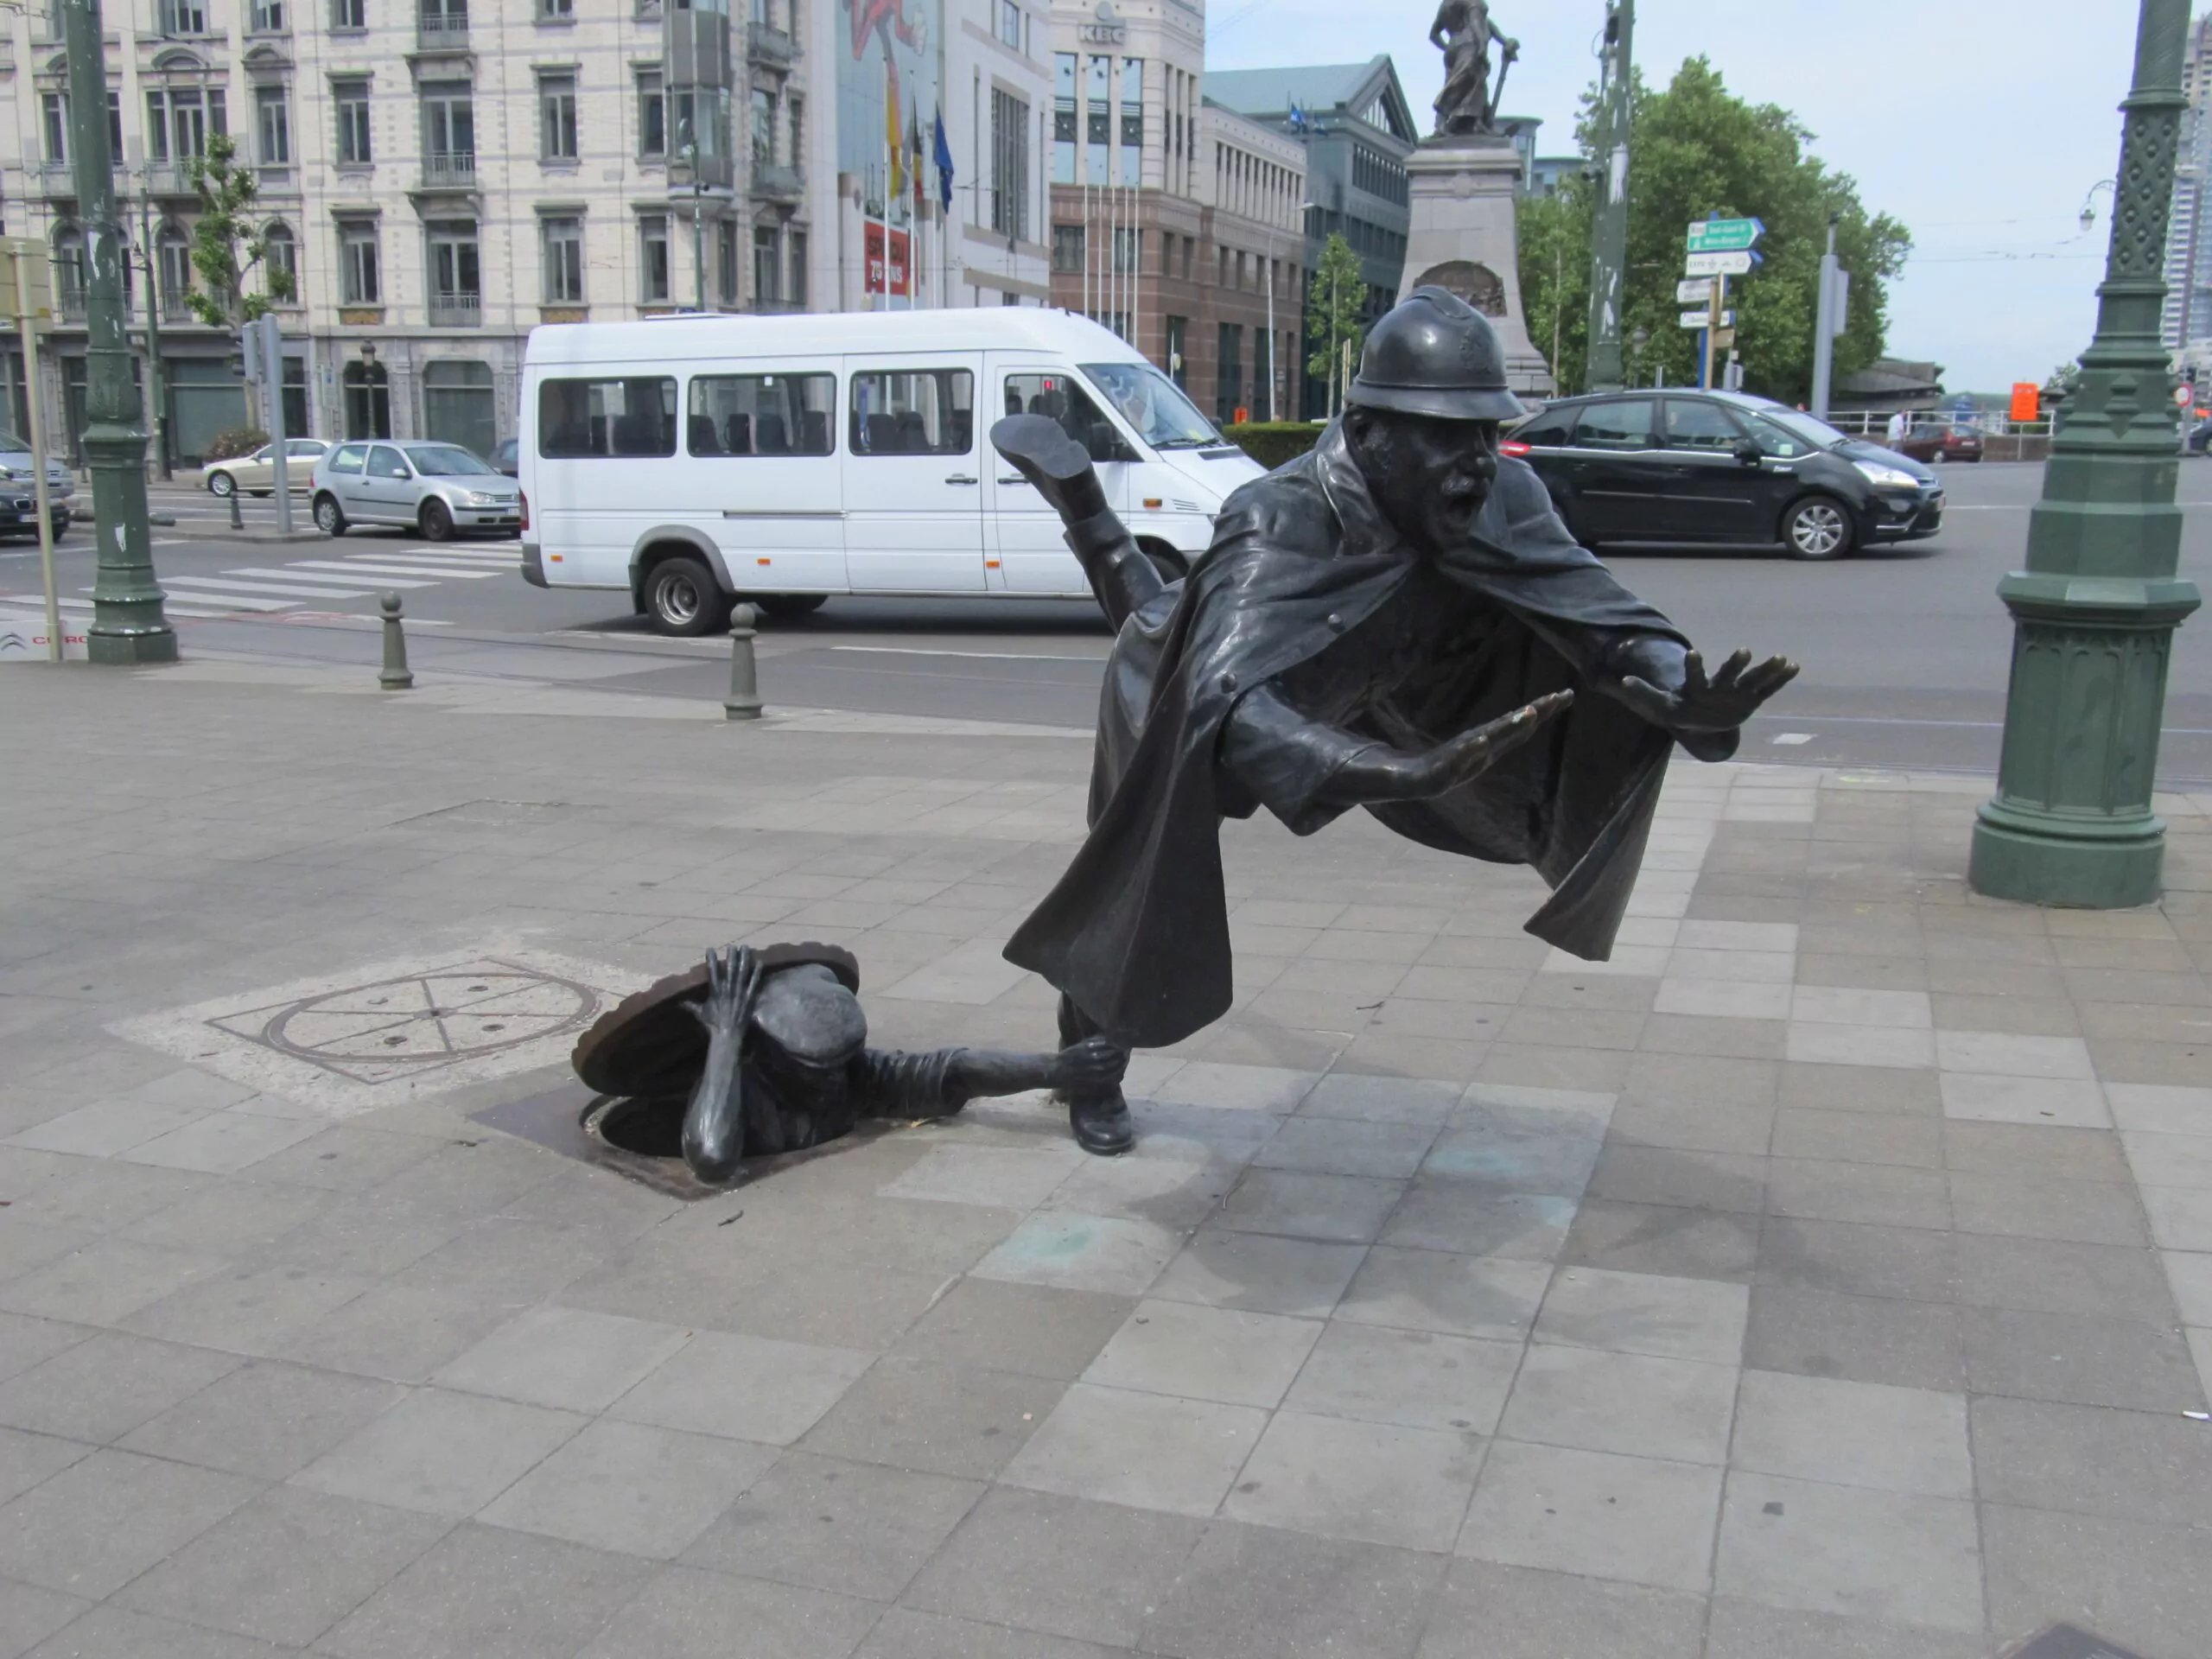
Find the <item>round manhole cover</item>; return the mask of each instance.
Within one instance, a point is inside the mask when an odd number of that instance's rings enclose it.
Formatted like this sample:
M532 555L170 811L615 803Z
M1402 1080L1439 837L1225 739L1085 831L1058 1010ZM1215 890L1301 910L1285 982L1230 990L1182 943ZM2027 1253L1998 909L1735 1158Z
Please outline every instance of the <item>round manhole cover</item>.
M386 1065L442 1063L491 1053L574 1028L591 1016L598 998L589 988L565 979L524 970L429 973L303 999L278 1013L264 1027L263 1039L272 1047L322 1065L368 1062Z

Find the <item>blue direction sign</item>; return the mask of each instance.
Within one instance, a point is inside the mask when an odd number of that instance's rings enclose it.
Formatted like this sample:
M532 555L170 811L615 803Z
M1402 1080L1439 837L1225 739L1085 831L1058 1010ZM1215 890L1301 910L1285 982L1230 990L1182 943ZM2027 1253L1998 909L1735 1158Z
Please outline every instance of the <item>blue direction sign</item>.
M1756 218L1716 219L1690 222L1688 230L1687 247L1690 253L1735 251L1751 250L1764 233L1764 226Z

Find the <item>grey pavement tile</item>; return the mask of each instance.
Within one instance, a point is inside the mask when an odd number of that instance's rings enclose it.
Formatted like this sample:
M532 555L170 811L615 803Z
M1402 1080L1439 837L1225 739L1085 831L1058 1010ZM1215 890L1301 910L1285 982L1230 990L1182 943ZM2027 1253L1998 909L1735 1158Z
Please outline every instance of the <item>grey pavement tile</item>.
M308 1644L383 1586L448 1531L451 1522L293 1488L276 1487L261 1494L122 1591L117 1599L130 1608L276 1643Z
M295 1484L394 1507L458 1517L474 1514L569 1440L586 1421L575 1414L437 1389L418 1390L292 1478Z
M322 1123L224 1109L212 1112L118 1154L129 1161L217 1174L235 1173L319 1134Z
M260 1258L271 1265L382 1278L399 1273L457 1237L467 1223L444 1211L413 1203L404 1194L385 1188L365 1193L322 1194L318 1189L297 1188L323 1199L315 1214L270 1245Z
M1526 1340L1553 1271L1548 1263L1378 1246L1370 1248L1335 1311L1336 1319L1358 1324L1504 1341Z
M342 1123L328 1127L312 1137L264 1160L254 1170L257 1180L288 1183L325 1191L359 1191L372 1187L432 1156L439 1143L423 1136L384 1132L360 1125Z
M1974 1496L1974 1470L1968 1442L1967 1402L1961 1394L1747 1370L1739 1392L1731 1465L1751 1471L1891 1491L1970 1499Z
M1680 1151L1764 1156L1769 1150L1777 1109L1770 1105L1715 1103L1711 1102L1658 1103L1632 1098L1623 1101L1613 1111L1607 1139L1609 1144L1661 1147Z
M2175 1135L2139 1131L2121 1131L2121 1139L2131 1165L2139 1180L2146 1186L2179 1187L2203 1191L2212 1187L2212 1135Z
M92 1605L81 1599L30 1586L0 1580L0 1655L9 1659L18 1659L47 1637L63 1629Z
M1456 1535L1480 1464L1481 1438L1471 1433L1433 1430L1317 1415L1285 1408L1274 1414L1222 1506L1222 1514L1234 1519L1309 1534L1418 1550L1448 1551Z
M1942 1108L1936 1074L1931 1071L1916 1071L1883 1066L1789 1063L1782 1067L1778 1096L1783 1108L1929 1116L1939 1116Z
M1298 1116L1332 1118L1418 1128L1440 1126L1459 1103L1464 1090L1458 1085L1442 1081L1336 1073L1323 1077L1298 1107Z
M93 1447L85 1442L12 1428L0 1428L0 1503L9 1502L89 1455Z
M1149 1300L1140 1304L1084 1374L1083 1381L1095 1385L1265 1408L1280 1403L1324 1328L1315 1320L1170 1300Z
M62 1321L0 1313L0 1379L16 1376L43 1363L71 1347L90 1339L95 1333L91 1328Z
M817 1590L676 1567L664 1571L582 1651L577 1659L628 1659L645 1652L671 1659L847 1659L876 1622L882 1610L874 1604Z
M1628 1058L1621 1082L1622 1101L1649 1107L1711 1107L1766 1109L1775 1103L1780 1061L1721 1056L1653 1053L1646 1052Z
M1774 1608L1722 1595L1713 1600L1705 1659L1986 1659L1987 1649L1980 1636L1882 1624L1866 1618Z
M1958 1391L1965 1388L1963 1346L1958 1309L1948 1304L1848 1294L1813 1288L1760 1285L1752 1287L1744 1358L1746 1368L1913 1389Z
M1716 1592L1774 1606L1978 1634L1982 1628L1981 1562L1974 1506L1969 1502L1735 1471L1729 1475L1715 1569Z
M1576 1213L1576 1201L1569 1196L1491 1192L1465 1182L1422 1179L1410 1184L1376 1242L1395 1248L1550 1262L1559 1255Z
M1959 1293L1958 1240L1948 1233L1770 1217L1758 1239L1756 1284L1871 1296L1949 1301Z
M1505 1438L1685 1462L1718 1464L1726 1460L1738 1375L1735 1366L1611 1352L1537 1343L1527 1353L1497 1432Z
M773 1447L613 1421L591 1423L478 1514L488 1524L559 1537L607 1551L666 1560L685 1550L779 1455Z
M1153 1095L1164 1103L1208 1106L1286 1113L1294 1111L1319 1080L1319 1072L1274 1066L1236 1065L1196 1059L1178 1069Z
M545 1659L550 1655L575 1653L645 1587L657 1571L651 1563L523 1533L465 1523L439 1541L321 1639L317 1650L351 1659Z
M518 1308L556 1295L586 1273L601 1266L619 1253L619 1243L599 1230L510 1219L494 1215L469 1225L397 1274L392 1281L397 1286L501 1301Z
M76 1462L0 1510L0 1576L92 1599L104 1599L254 1497L257 1482L108 1449Z
M2212 1327L2212 1255L2199 1253L2167 1252L2163 1255L2171 1287L2184 1325L2200 1327Z
M292 1338L372 1287L370 1279L286 1265L256 1266L248 1262L207 1274L128 1316L124 1324L142 1334L241 1353L264 1355L281 1352Z
M2036 1037L2007 1033L1938 1031L1936 1039L1939 1068L1945 1071L2037 1078L2091 1079L2094 1075L2085 1043L2076 1037Z
M1949 1177L1954 1224L1961 1231L2018 1237L2037 1237L2088 1243L2139 1246L2150 1242L2139 1201L2128 1185L2109 1181L2071 1180L2020 1175L1954 1173Z
M1369 1252L1364 1246L1205 1228L1197 1231L1151 1288L1155 1298L1203 1306L1319 1319L1329 1315Z
M987 1489L978 1482L793 1452L784 1453L772 1468L753 1482L682 1554L685 1563L721 1572L763 1578L886 1602L899 1596Z
M1936 1057L1933 1033L1924 1029L1890 1029L1792 1020L1788 1023L1785 1057L1790 1063L1850 1065L1855 1067L1889 1066L1904 1070L1933 1066Z
M2200 1530L1988 1503L1981 1512L1990 1629L2001 1646L2020 1641L2056 1622L2065 1621L2154 1659L2201 1650L2205 1630L2212 1629L2212 1580L2203 1573L2205 1535Z
M893 1353L909 1359L1069 1380L1080 1374L1122 1322L1134 1304L1128 1297L970 1277L960 1280L901 1338Z
M1221 1206L1216 1224L1230 1230L1359 1244L1373 1241L1405 1189L1404 1181L1283 1170L1248 1171Z
M273 1659L288 1651L251 1639L109 1606L96 1607L31 1651L26 1659Z
M0 1385L0 1424L98 1444L114 1440L232 1370L239 1363L231 1356L112 1332L101 1332Z
M1941 1081L1945 1116L1953 1120L2093 1128L2110 1128L2111 1121L2100 1086L2090 1079L2048 1078L1945 1071Z
M1418 1652L1418 1659L1562 1659L1563 1656L1609 1656L1611 1659L1699 1659L1702 1644L1706 1604L1700 1596L1462 1557L1453 1562Z
M960 1478L988 1479L995 1477L1052 1410L1066 1385L1056 1379L886 1357L851 1385L798 1444L810 1452Z
M1268 1416L1260 1409L1078 1384L1072 1385L1001 1474L1005 1484L1127 1506L1202 1516L1213 1514L1260 1436Z
M2106 1090L2113 1114L2120 1128L2156 1133L2212 1134L2212 1088L2151 1084L2107 1083Z
M1560 1447L1499 1441L1491 1448L1456 1548L1459 1556L1498 1564L1702 1593L1709 1585L1714 1528L1721 1503L1722 1475L1716 1468Z
M442 1387L584 1413L605 1409L680 1350L690 1333L677 1327L578 1309L555 1306L531 1308L438 1370L433 1380Z
M1969 1307L1961 1311L1969 1388L1974 1392L2144 1411L2204 1409L2204 1393L2184 1337L2170 1325L2011 1309Z
M1214 1523L1185 1563L1179 1581L1146 1624L1141 1640L1144 1649L1184 1659L1322 1659L1354 1652L1367 1659L1413 1659L1446 1567L1444 1557L1225 1522Z
M1776 1159L1815 1160L1941 1169L1944 1164L1942 1121L1935 1118L1853 1112L1784 1109L1777 1113L1770 1152Z
M419 1382L510 1317L512 1310L457 1297L400 1288L385 1284L369 1290L306 1328L292 1332L279 1346L283 1357L308 1365L404 1382Z
M880 1188L881 1196L1027 1211L1043 1202L1085 1161L1085 1154L1074 1146L1064 1143L1027 1147L954 1144L937 1146L909 1169Z
M1505 1109L1493 1109L1471 1118L1464 1111L1437 1139L1420 1168L1425 1178L1460 1181L1476 1192L1540 1193L1579 1197L1586 1188L1603 1142L1594 1135L1560 1133L1567 1125L1580 1128L1580 1120Z
M2154 1239L2164 1249L2196 1251L2212 1251L2212 1192L2175 1188L2146 1186L2140 1190Z
M8 1146L98 1159L115 1156L196 1121L207 1113L206 1108L119 1098L79 1107L7 1138Z
M1143 1295L1182 1246L1181 1232L1146 1221L1055 1211L1034 1213L972 1268L976 1277L1134 1297Z
M1495 1427L1521 1358L1521 1344L1511 1341L1487 1341L1335 1321L1327 1325L1282 1404L1292 1410L1417 1428L1465 1431L1487 1436Z
M51 1262L98 1241L100 1235L80 1228L50 1225L11 1213L0 1217L0 1274L16 1276L29 1272L41 1264ZM0 1315L12 1319L19 1316Z
M1766 1158L1759 1156L1616 1145L1605 1146L1592 1169L1587 1190L1592 1196L1617 1201L1758 1214L1766 1210Z
M131 1243L216 1255L239 1253L265 1248L327 1208L327 1196L310 1189L255 1181L228 1181L191 1194L122 1230L119 1236Z
M1669 1205L1628 1203L1586 1198L1575 1214L1559 1259L1564 1263L1677 1276L1745 1281L1751 1278L1761 1255L1762 1224L1758 1216L1710 1212Z
M1001 1486L986 1494L900 1599L909 1608L1122 1649L1136 1643L1150 1612L1166 1599L1205 1529L1202 1521Z
M1396 1178L1411 1177L1438 1136L1433 1125L1374 1122L1333 1116L1299 1116L1286 1121L1274 1136L1261 1147L1254 1160L1255 1167L1298 1170L1341 1175Z
M124 1091L126 1099L211 1109L233 1106L251 1096L255 1091L251 1086L189 1066L177 1069Z
M1588 1267L1570 1267L1555 1273L1534 1331L1539 1342L1733 1365L1740 1362L1749 1302L1747 1287L1723 1281L1618 1272Z
M2120 1411L2043 1402L1980 1397L1973 1402L1974 1437L1981 1496L1988 1502L2202 1529L2212 1528L2212 1441L2202 1425L2171 1412Z
M339 1444L400 1400L404 1390L388 1382L271 1362L253 1362L228 1371L204 1388L138 1426L120 1442L124 1449L270 1480L282 1480Z
M1949 1228L1952 1219L1946 1178L1940 1171L1876 1163L1852 1163L1777 1157L1770 1159L1767 1177L1767 1205L1770 1214L1796 1218L1853 1223L1885 1227Z
M1959 1268L1958 1300L1967 1304L2042 1312L2070 1313L2171 1323L2175 1312L2157 1254L2149 1250L2036 1239L2005 1238L1961 1234L1955 1244Z
M185 1286L223 1270L226 1258L131 1243L114 1237L100 1237L0 1284L0 1309L22 1314L75 1320L86 1324L112 1325Z

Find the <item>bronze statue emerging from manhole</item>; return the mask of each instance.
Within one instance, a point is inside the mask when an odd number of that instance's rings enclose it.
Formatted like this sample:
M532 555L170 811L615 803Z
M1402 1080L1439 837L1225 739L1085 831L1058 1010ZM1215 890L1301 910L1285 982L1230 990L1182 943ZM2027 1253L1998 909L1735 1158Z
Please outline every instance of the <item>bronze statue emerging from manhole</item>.
M970 1099L1045 1089L1091 1092L1117 1090L1128 1061L1127 1051L1102 1039L1079 1042L1057 1053L1012 1053L963 1047L907 1053L868 1047L856 959L838 946L810 944L710 951L702 964L626 1000L584 1033L572 1057L578 1076L600 1094L628 1101L608 1138L647 1155L680 1155L701 1181L729 1182L747 1159L805 1149L846 1135L863 1118L926 1119L956 1115Z

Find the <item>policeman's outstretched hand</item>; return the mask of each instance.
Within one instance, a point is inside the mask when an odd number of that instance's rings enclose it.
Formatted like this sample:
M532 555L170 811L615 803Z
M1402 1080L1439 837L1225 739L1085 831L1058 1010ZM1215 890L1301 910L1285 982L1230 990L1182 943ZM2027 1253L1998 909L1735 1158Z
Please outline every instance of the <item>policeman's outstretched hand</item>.
M1130 1058L1129 1052L1103 1037L1093 1037L1059 1051L1050 1061L1050 1088L1077 1091L1103 1091L1120 1085Z
M1016 469L1060 515L1065 524L1072 524L1106 511L1109 505L1086 448L1074 440L1056 421L1041 415L1008 416L992 425L990 441L1004 460Z
M1545 723L1573 705L1573 692L1565 690L1548 695L1504 716L1461 734L1421 755L1405 757L1402 799L1427 799L1445 794L1470 783L1533 738Z
M1800 673L1798 665L1777 655L1753 667L1750 652L1738 650L1708 678L1700 652L1690 652L1685 659L1682 685L1670 690L1632 675L1620 683L1619 695L1648 720L1675 733L1708 734L1733 731Z
M711 1034L741 1033L748 1021L765 973L760 959L749 947L739 946L707 953L708 985L702 1001L687 1005L698 1022Z

